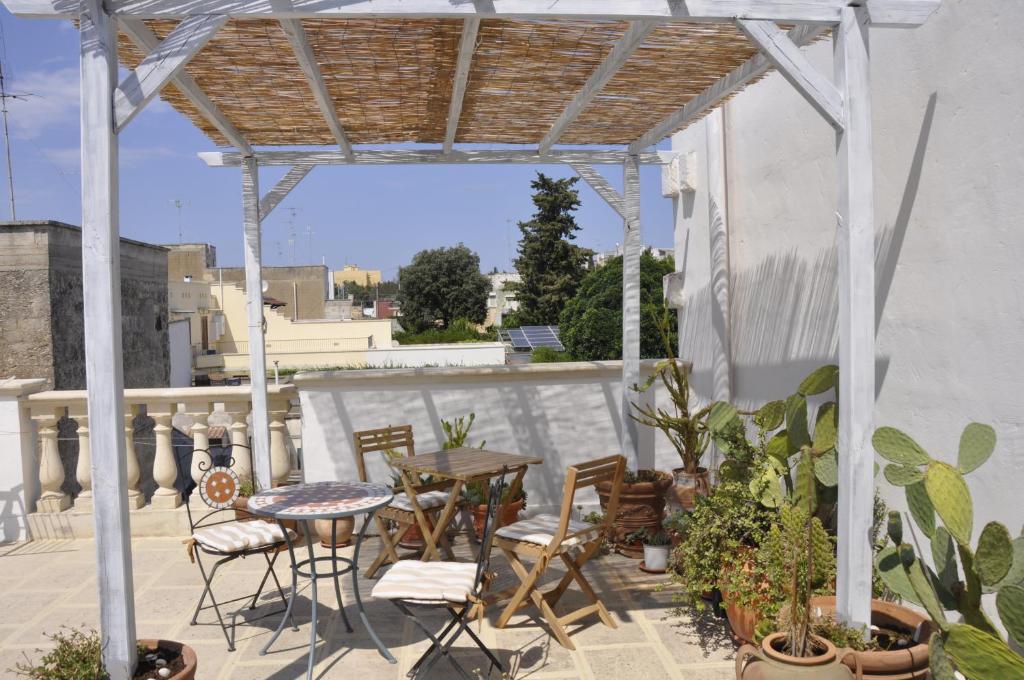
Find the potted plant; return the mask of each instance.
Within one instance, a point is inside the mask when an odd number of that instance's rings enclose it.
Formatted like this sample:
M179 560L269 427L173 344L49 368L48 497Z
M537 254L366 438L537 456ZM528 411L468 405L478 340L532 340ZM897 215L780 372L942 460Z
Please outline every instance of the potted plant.
M484 533L484 526L488 510L487 499L488 489L487 482L479 481L466 484L464 491L464 496L471 509L475 532L478 538L482 540ZM504 526L518 521L519 513L526 507L527 493L521 486L513 496L509 496L512 490L510 486L506 486L503 492L499 507L500 511L500 526Z
M646 529L632 533L628 538L629 542L639 541L643 547L644 560L639 565L640 570L648 573L661 574L667 572L668 560L671 544L667 533L663 530L653 531Z
M26 661L18 663L11 671L16 675L36 680L104 680L109 677L102 664L100 635L94 630L86 631L70 628L46 636L54 646L43 654L39 661L34 663L26 657ZM165 640L142 639L138 641L137 664L131 680L194 680L197 668L197 658L193 649L182 643Z
M689 370L680 364L676 357L669 325L670 312L668 307L664 307L661 318L656 321L663 345L666 358L656 364L654 372L642 385L634 386L634 390L640 393L647 392L659 378L671 398L672 410L657 407L656 403L642 405L634 402L632 406L637 413L630 413L630 417L641 424L659 429L664 433L678 453L683 465L672 470L674 485L672 496L673 504L692 511L696 495L707 495L710 490L708 470L701 466L701 460L711 440L707 420L713 405L691 411L691 392L689 384Z
M674 480L667 472L652 470L643 470L635 471L627 470L624 476L619 497L619 507L612 524L612 540L617 551L625 556L637 559L643 558L642 544L638 541L631 541L627 537L637 531L649 529L656 531L661 528L666 502L666 493ZM596 488L602 511L606 512L613 484L609 480L597 483Z
M672 548L677 547L682 541L687 532L687 528L691 518L691 513L684 510L678 510L669 514L663 522L663 528L669 539Z

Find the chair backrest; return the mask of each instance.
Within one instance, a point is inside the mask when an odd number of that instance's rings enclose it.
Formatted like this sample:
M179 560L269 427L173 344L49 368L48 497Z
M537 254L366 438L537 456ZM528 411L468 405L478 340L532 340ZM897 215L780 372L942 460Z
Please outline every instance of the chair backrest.
M565 541L583 533L591 532L589 528L583 531L570 532L569 528L576 492L581 489L591 487L603 482L610 482L610 491L603 524L602 535L608 532L618 511L619 499L625 471L625 457L621 455L613 455L568 467L563 493L563 503L561 508L559 526L549 546L553 548Z
M367 453L397 451L404 450L404 455L410 457L415 455L412 425L402 425L400 426L389 426L384 428L354 432L354 449L359 479L364 482L368 482L365 457Z
M174 456L182 486L182 501L185 506L190 526L193 531L200 526L220 523L220 521L209 523L204 520L215 514L234 508L234 502L245 480L239 478L233 470L235 448L251 450L249 446L233 443L221 449L227 449L229 453L227 460L220 465L212 461L216 457L221 459L221 455L215 456L212 450L193 449L187 458L179 455ZM203 474L196 486L189 485L191 459L199 452L205 453L209 462L202 460L197 463L197 467ZM210 510L196 520L193 516L190 500L192 493L198 493L205 504ZM236 515L232 514L221 521L225 522L234 521ZM255 478L254 473L250 482L255 489Z
M506 468L501 475L493 479L489 489L487 508L483 529L483 537L480 546L476 576L474 584L478 592L483 579L489 568L491 548L494 535L498 527L497 517L498 509L501 505L501 498L506 486L505 480L510 471Z

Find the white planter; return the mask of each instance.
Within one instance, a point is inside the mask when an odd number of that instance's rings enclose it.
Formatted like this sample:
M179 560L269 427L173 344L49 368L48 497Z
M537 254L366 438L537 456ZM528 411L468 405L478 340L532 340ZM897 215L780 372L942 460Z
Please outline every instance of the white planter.
M647 571L658 572L663 572L667 570L668 557L671 546L656 546L644 545L644 566Z

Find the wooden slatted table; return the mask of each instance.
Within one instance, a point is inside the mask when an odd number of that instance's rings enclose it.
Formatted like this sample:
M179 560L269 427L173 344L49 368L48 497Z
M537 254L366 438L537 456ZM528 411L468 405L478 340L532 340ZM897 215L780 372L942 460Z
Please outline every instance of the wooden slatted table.
M421 560L442 559L437 545L444 540L443 533L454 515L462 490L466 484L481 481L485 482L498 475L515 473L508 496L510 502L521 487L523 478L529 465L542 464L542 459L537 457L464 447L390 460L391 466L400 473L404 488L422 533L426 545ZM446 480L451 480L450 495L446 504L435 525L431 526L426 515L417 500L417 488L420 484L420 475L427 475ZM429 484L420 491L435 488L436 484ZM501 510L497 517L500 523Z

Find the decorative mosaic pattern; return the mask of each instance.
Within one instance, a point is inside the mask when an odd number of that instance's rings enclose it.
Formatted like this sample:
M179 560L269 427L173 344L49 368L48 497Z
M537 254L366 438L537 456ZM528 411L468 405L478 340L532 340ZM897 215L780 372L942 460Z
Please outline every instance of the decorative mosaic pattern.
M394 496L389 486L360 482L316 482L282 487L259 492L249 499L248 510L254 514L286 518L309 519L329 518L361 514L390 504Z
M206 504L212 508L221 509L232 507L234 502L239 496L240 485L238 477L234 471L226 467L213 467L204 474L199 483L199 489L201 497Z

